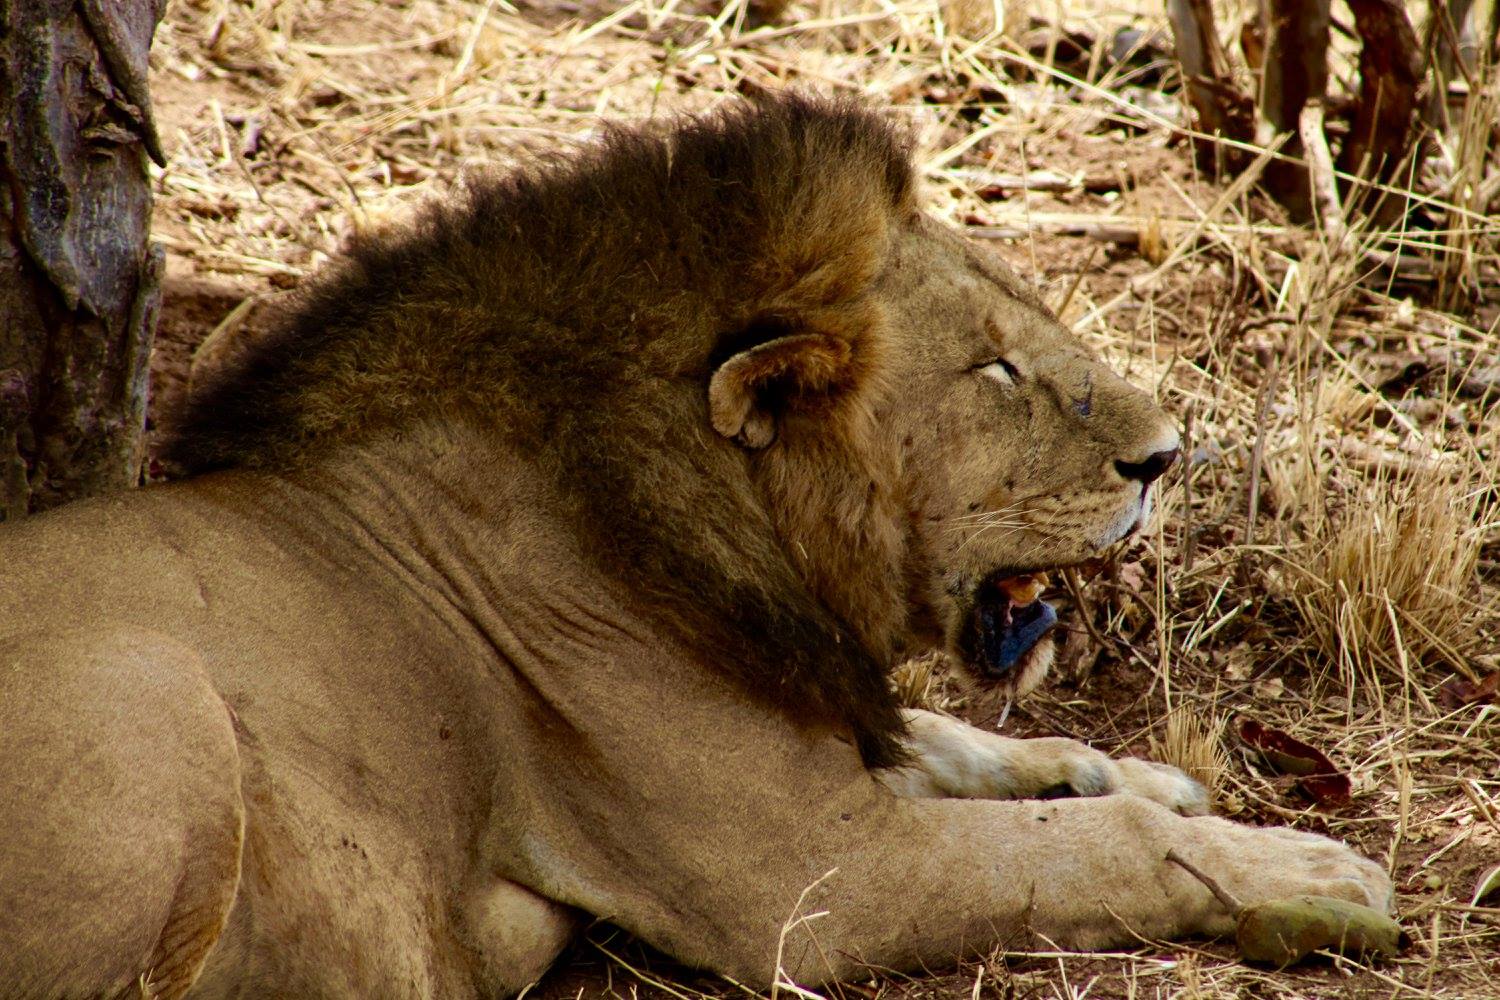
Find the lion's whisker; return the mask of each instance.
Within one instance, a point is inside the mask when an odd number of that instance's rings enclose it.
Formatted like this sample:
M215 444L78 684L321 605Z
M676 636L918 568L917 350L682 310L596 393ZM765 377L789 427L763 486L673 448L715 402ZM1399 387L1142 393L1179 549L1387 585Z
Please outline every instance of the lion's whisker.
M1020 500L1000 508L959 515L952 519L954 523L960 525L986 522L1009 514L1022 512L1028 506L1029 500Z
M1018 534L1028 526L1023 525L991 525L983 526L975 531L958 546L957 552L961 553L969 546L980 538L989 536L992 531L1003 528L1003 532L998 538L990 537L989 540L994 541L1003 540Z

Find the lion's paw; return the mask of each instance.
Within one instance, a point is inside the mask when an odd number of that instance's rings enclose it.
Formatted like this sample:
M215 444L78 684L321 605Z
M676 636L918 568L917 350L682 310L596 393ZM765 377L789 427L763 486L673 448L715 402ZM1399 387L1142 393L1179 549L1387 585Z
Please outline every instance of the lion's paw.
M1384 868L1333 838L1282 828L1246 827L1209 816L1189 821L1193 839L1177 850L1183 857L1212 876L1246 905L1303 894L1321 895L1359 903L1387 913L1394 912L1394 886ZM1224 932L1226 915L1219 913L1209 919L1215 932Z
M1133 758L1125 758L1112 761L1118 771L1118 783L1117 792L1141 796L1164 805L1185 816L1204 816L1212 811L1210 796L1203 786L1180 769L1170 765Z
M1050 787L1045 787L1042 795L1090 797L1119 794L1137 795L1163 805L1184 816L1200 816L1211 812L1210 798L1203 786L1176 767L1134 758L1116 759L1076 741L1058 738L1027 740L1027 744L1046 755L1053 775Z
M881 773L880 780L899 795L1009 799L1029 798L1095 797L1118 794L1141 796L1188 817L1209 812L1209 798L1202 786L1175 767L1134 759L1117 760L1078 741L1059 737L1016 739L984 731L953 718L921 710L906 710L911 764Z
M1283 877L1288 880L1295 879L1302 884L1298 892L1340 898L1370 906L1383 912L1392 912L1394 908L1394 886L1384 867L1356 852L1341 842L1320 835L1282 828L1274 828L1256 831L1271 838L1264 855L1289 868Z

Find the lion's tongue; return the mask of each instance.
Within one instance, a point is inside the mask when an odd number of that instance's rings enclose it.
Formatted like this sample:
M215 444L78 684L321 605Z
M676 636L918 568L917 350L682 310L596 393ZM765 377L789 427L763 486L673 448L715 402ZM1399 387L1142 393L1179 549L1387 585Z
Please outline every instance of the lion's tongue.
M1051 605L1034 597L1040 592L1041 586L1017 587L1007 580L1001 581L989 599L982 601L976 609L982 667L988 676L999 677L1007 674L1024 655L1051 629L1058 619ZM1029 597L1029 601L1020 604L1016 598L1024 600Z

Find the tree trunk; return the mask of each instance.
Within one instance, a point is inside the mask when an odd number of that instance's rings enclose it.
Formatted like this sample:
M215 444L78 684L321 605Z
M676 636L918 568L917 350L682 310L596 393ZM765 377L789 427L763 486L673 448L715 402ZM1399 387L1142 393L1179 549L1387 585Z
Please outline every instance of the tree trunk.
M1329 0L1267 0L1260 9L1266 41L1259 101L1263 119L1269 128L1264 143L1280 132L1291 134L1281 152L1290 157L1301 157L1305 150L1299 134L1301 116L1308 101L1323 102L1327 86L1327 56L1330 22ZM1277 159L1267 165L1264 184L1295 219L1310 219L1312 199L1308 170L1296 161Z
M1340 171L1380 183L1391 180L1404 165L1416 134L1415 114L1425 68L1421 50L1403 4L1397 0L1348 0L1362 44L1359 59L1360 92L1350 129L1336 163ZM1391 224L1406 211L1405 198L1358 192L1361 210L1382 225Z
M1243 149L1223 146L1215 136L1247 143L1254 138L1253 106L1250 98L1236 86L1228 58L1218 37L1213 8L1210 0L1166 0L1165 7L1174 37L1175 49L1183 75L1184 88L1194 113L1196 129L1203 135L1194 137L1195 153L1201 166L1216 177L1221 171L1236 172L1243 168L1250 158Z
M11 519L93 493L135 485L139 482L150 351L159 300L163 253L148 242L151 198L145 155L163 163L147 93L147 53L166 0L0 0L0 519Z

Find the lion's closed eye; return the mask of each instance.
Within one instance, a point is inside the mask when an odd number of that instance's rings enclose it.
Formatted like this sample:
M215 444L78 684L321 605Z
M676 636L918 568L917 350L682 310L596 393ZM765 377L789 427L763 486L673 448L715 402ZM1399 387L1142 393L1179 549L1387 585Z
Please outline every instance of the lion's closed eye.
M1021 375L1018 369L1010 362L1001 356L976 366L973 370L979 374L992 379L1004 385L1017 385L1021 380Z

